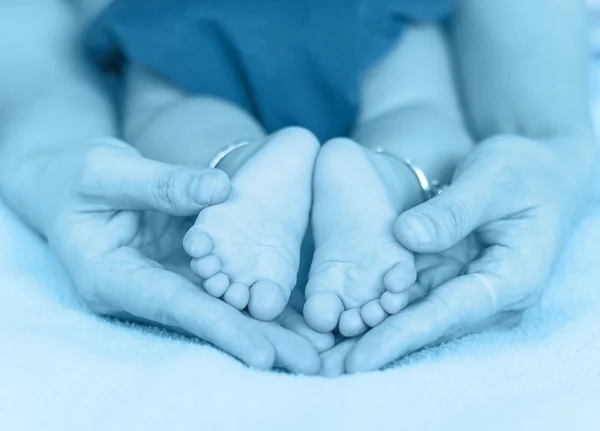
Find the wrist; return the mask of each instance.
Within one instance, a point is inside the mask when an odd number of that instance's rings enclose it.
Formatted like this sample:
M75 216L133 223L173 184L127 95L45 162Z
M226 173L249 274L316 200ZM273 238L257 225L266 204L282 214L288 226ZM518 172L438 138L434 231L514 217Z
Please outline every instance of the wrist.
M228 152L218 159L215 168L222 170L232 177L239 168L244 164L258 151L263 147L267 140L261 139L262 140L242 141L244 145L235 146Z
M466 128L458 119L440 113L435 109L427 105L417 105L419 106L403 107L372 119L358 127L354 134L354 139L366 147L376 151L380 148L387 154L400 159L411 159L429 179L445 184L450 182L456 168L468 155L473 147L473 141Z

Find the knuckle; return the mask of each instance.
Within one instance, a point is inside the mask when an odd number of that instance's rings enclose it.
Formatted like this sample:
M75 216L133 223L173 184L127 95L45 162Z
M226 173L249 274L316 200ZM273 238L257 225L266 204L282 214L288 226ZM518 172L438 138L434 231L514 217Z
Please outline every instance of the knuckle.
M181 193L183 189L183 181L181 181L182 174L184 171L183 167L160 174L152 190L152 197L156 204L160 207L174 208L179 206Z
M436 205L442 216L437 221L433 223L438 235L442 238L449 236L454 237L464 237L468 234L470 215L469 209L462 199L454 197L445 197L439 200Z

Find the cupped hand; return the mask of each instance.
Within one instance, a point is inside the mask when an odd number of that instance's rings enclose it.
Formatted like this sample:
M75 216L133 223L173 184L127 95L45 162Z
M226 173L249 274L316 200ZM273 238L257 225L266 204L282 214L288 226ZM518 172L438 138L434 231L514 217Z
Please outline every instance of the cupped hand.
M211 343L256 368L267 369L276 366L307 374L318 372L320 363L318 354L309 341L280 325L254 321L223 302L207 294L185 275L189 261L183 250L182 240L193 219L204 207L224 201L229 193L229 180L222 171L211 169L198 170L180 166L169 165L143 158L134 148L116 139L106 138L93 143L82 150L54 157L40 173L41 183L47 198L43 232L71 276L75 286L89 308L100 314L157 324L196 336Z
M452 185L437 197L403 213L395 224L395 236L407 248L428 257L432 269L431 290L427 295L365 334L349 352L345 365L347 372L375 370L419 349L470 333L491 328L511 326L519 322L523 311L539 301L547 278L586 193L593 157L591 146L583 148L590 156L583 163L575 163L565 155L560 147L513 136L500 136L481 142L456 172ZM478 254L465 265L450 265L444 274L432 272L449 262L456 251L454 247L472 233L476 235ZM467 257L472 247L466 243Z

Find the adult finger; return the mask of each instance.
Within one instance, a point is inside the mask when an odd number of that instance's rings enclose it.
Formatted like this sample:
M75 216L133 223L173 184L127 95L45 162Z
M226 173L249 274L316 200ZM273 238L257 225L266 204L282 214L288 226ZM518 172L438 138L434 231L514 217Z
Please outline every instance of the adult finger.
M433 347L436 345L471 334L483 332L498 332L513 328L521 323L524 314L524 310L514 310L510 311L506 311L498 313L494 315L482 322L470 328L466 328L462 332L443 337L426 347Z
M111 139L90 147L85 155L84 170L84 193L92 197L99 198L111 205L112 209L153 210L173 215L187 216L196 214L205 207L224 201L229 193L230 184L228 176L222 171L215 169L196 169L188 167L167 164L144 158L130 146L120 141Z
M423 269L418 275L418 282L424 285L428 291L430 291L451 279L457 277L463 269L465 265L453 260L448 259L444 260L440 260L439 264Z
M266 370L272 368L275 361L275 351L271 343L256 326L248 325L248 319L237 310L223 302L205 293L191 282L180 276L158 267L156 263L145 258L136 249L124 247L102 257L105 279L97 282L104 282L105 286L94 302L102 304L101 313L105 308L110 314L122 312L170 327L178 327L202 339L211 343L253 367Z
M490 200L490 194L489 189L469 176L464 176L451 185L439 195L401 214L397 219L394 225L394 233L399 242L410 250L420 253L437 253L448 249L457 244L470 233L487 220L486 214Z
M321 355L321 368L319 375L326 377L335 377L343 375L346 371L346 360L350 351L351 351L358 341L358 338L352 338L343 341Z
M548 266L540 259L527 259L528 267L523 269L523 257L533 256L531 251L537 249L538 242L522 235L511 247L493 246L486 248L480 257L467 266L465 275L451 279L432 291L421 301L390 317L366 334L363 337L349 356L347 364L348 371L356 371L376 369L419 349L469 332L480 327L486 321L493 321L496 314L506 311L514 311L524 308L523 299L530 297L544 277L544 269Z
M325 333L316 331L309 326L302 315L289 306L274 320L281 326L301 336L310 341L318 353L321 353L330 349L335 345L335 341L333 333Z
M318 373L321 367L321 360L319 354L309 340L285 328L274 322L264 322L248 317L248 324L255 327L260 330L271 343L275 351L275 361L274 366L288 370L295 373L307 375L314 375Z
M507 299L503 294L505 282L497 276L484 272L482 273L472 273L450 280L432 292L421 301L392 316L363 336L354 350L350 353L346 365L348 372L375 370L399 358L438 341L447 336L451 336L466 330L489 318L498 312L506 305Z
M507 142L490 139L475 147L469 156L458 168L451 184L439 195L401 214L396 221L394 228L397 239L410 250L421 253L435 253L449 249L478 227L520 210L527 204L522 198L523 186L514 175L514 157Z

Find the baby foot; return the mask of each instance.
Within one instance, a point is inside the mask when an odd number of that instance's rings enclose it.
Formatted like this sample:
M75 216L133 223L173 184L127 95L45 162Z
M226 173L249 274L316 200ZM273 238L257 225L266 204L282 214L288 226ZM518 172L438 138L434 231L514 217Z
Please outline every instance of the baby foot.
M393 234L393 224L398 215L410 201L418 200L418 188L413 179L406 176L411 174L398 160L363 148L348 139L334 139L323 146L315 164L312 219L315 252L305 293L307 298L304 308L306 322L317 331L328 332L338 327L341 334L349 337L357 335L380 323L391 313L398 312L406 303L404 291L415 282L416 274L413 255L399 244Z
M188 233L184 241L184 247L193 259L191 265L192 271L204 280L203 287L210 294L241 310L247 307L250 314L260 320L272 320L284 310L296 282L301 245L307 226L310 212L313 169L319 145L313 135L299 128L289 128L272 135L262 147L233 174L229 198L223 203L207 208L200 213L194 226Z

